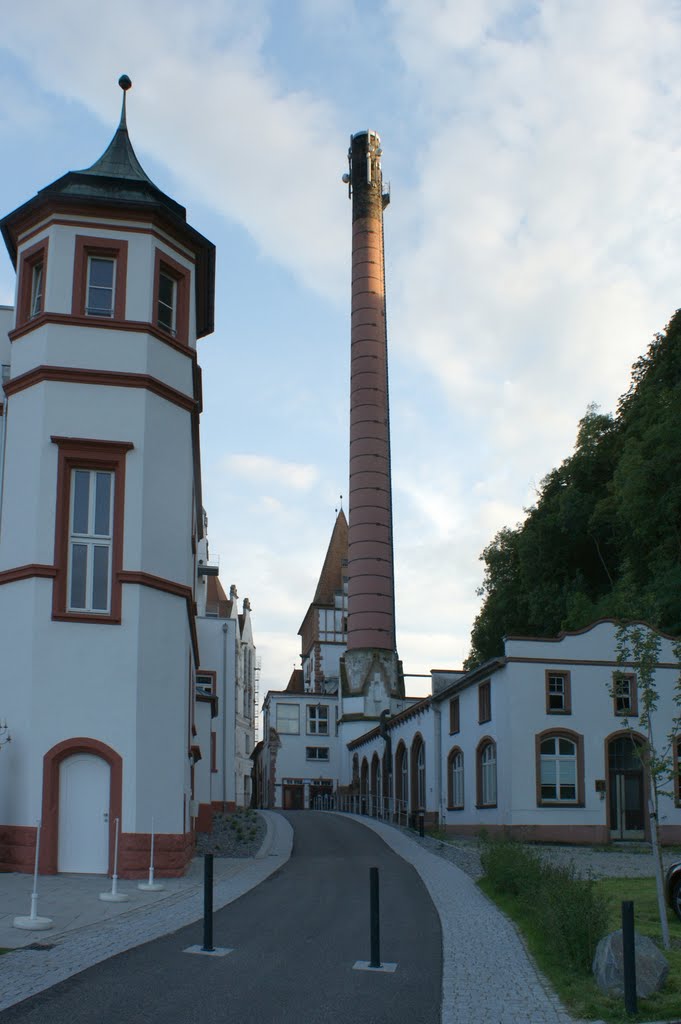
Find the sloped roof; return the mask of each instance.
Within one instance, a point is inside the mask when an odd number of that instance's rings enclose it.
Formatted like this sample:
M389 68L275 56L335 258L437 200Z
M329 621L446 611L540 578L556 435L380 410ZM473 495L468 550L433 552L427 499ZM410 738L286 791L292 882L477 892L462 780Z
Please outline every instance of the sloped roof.
M285 692L292 693L304 693L304 679L302 669L293 669L290 679Z
M211 333L214 325L215 246L187 223L186 209L156 186L142 168L132 146L126 124L125 94L132 84L126 75L118 81L124 91L120 123L106 150L89 168L68 172L42 189L32 198L0 221L0 228L13 264L16 268L18 235L22 225L37 218L46 207L114 206L142 210L154 216L158 216L196 252L196 321L198 338Z
M206 611L216 614L218 618L232 618L232 601L228 599L226 594L217 576L207 576Z
M327 605L333 605L335 593L343 589L343 582L344 568L347 563L348 555L348 523L342 508L337 516L313 600L312 604Z

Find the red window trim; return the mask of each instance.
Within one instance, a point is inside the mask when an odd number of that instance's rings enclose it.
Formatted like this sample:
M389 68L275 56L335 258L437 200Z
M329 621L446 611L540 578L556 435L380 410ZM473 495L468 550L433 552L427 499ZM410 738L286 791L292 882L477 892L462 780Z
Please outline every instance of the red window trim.
M637 678L635 673L622 671L613 673L612 691L613 709L614 715L619 718L638 717L638 701ZM625 679L629 681L630 685L630 709L627 711L617 711L617 704L616 683L620 679Z
M450 698L449 705L449 734L452 735L460 733L460 701L458 696Z
M476 748L476 809L485 809L496 808L498 805L498 774L497 745L496 740L492 737L488 735L481 738ZM493 803L483 803L483 797L482 774L482 755L485 748L490 745L494 747L495 757L496 781L496 794L497 800Z
M535 735L535 761L536 803L537 807L566 808L585 807L584 747L584 740L583 735L568 729L560 728L549 728ZM541 796L541 745L544 740L552 737L569 739L576 745L577 792L577 800L571 802L547 799Z
M16 322L15 328L37 319L45 311L45 289L47 277L47 265L49 242L49 238L45 237L38 242L21 253L19 271L19 285ZM43 263L43 288L41 308L34 318L30 316L30 310L33 276L33 268L41 262Z
M51 441L59 447L58 461L55 527L55 551L54 560L56 572L54 577L52 615L53 620L95 623L121 624L121 582L125 489L125 465L127 453L134 447L132 443L52 436ZM112 471L114 475L114 518L113 522L110 612L103 614L96 613L72 612L67 610L67 588L71 474L76 468Z
M572 713L571 702L571 673L565 670L551 669L545 669L545 690L546 714L551 715L569 715ZM549 676L561 676L564 680L564 709L550 709Z
M490 721L492 717L491 702L491 681L488 680L479 684L478 689L478 723L482 724Z
M464 763L464 755L461 747L455 746L449 752L447 759L447 811L463 810L465 806L465 795L463 803L457 804L453 804L453 781L452 768L455 757L460 754L462 758L462 763Z
M88 323L93 321L104 324L125 321L128 244L127 240L93 236L75 235L75 248L72 301L72 316L86 317ZM87 274L88 260L89 256L110 257L115 258L115 288L113 317L100 317L86 314L87 282Z
M205 696L215 696L217 692L217 674L215 670L210 670L202 668L197 668L195 675L195 682L197 676L207 676L211 678L211 694ZM197 692L197 696L199 696L198 691Z
M154 280L152 298L153 306L151 316L151 322L164 336L173 338L177 342L183 345L187 345L189 336L189 290L190 270L173 259L163 250L156 248L155 253ZM157 310L160 276L162 270L176 281L176 295L175 328L174 334L168 331L158 323Z

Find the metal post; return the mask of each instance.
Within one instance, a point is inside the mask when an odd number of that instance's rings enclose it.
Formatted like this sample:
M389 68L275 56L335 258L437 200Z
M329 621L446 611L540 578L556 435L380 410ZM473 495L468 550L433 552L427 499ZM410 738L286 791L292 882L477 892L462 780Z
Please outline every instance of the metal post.
M379 909L379 876L377 867L370 867L370 935L371 957L369 966L372 968L379 968L382 966L380 956L380 932Z
M625 1013L632 1015L637 1015L636 967L635 956L634 913L634 901L622 901L621 907L622 913L622 931L623 951L624 997Z
M422 839L424 836L424 812L419 810L418 817L418 825L419 835Z
M213 854L208 853L204 855L204 923L203 932L204 936L203 941L202 952L214 952L213 939Z

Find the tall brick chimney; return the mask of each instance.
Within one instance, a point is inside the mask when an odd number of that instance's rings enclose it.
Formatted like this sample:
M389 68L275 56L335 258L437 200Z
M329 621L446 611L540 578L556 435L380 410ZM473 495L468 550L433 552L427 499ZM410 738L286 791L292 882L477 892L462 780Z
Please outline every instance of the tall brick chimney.
M403 678L396 653L389 408L383 231L383 211L390 197L383 192L380 137L373 131L362 131L352 136L349 154L349 174L345 176L352 199L351 395L349 481L348 636L345 660L345 687L347 695L373 694L371 707L366 706L366 714L377 712L380 691L384 691L380 704L389 707L389 699L404 696Z

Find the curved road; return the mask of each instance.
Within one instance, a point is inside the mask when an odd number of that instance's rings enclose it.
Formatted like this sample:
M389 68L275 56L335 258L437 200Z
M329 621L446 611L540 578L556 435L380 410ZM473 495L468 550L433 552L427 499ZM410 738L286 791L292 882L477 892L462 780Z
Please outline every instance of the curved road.
M233 947L233 952L222 958L185 954L185 947L203 942L201 922L107 960L3 1012L2 1024L211 1024L401 1024L436 1024L440 1019L442 961L440 920L419 875L370 830L347 818L302 811L284 814L294 829L293 853L287 864L258 887L214 915L214 946ZM379 867L381 898L381 958L399 964L395 974L352 970L356 960L369 960L369 867Z

